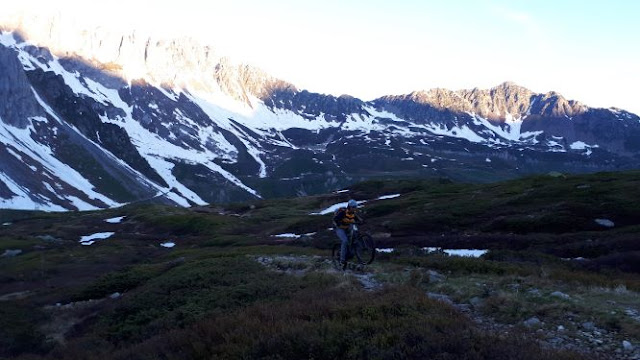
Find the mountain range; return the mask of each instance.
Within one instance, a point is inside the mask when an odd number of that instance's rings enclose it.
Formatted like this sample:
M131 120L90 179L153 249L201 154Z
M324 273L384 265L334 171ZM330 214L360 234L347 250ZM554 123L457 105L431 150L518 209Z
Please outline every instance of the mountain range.
M0 25L0 204L2 208L54 210L83 210L111 207L138 201L153 201L185 206L283 196L303 195L331 191L365 179L401 176L447 178L466 181L485 182L550 171L583 172L637 168L640 163L640 117L621 109L592 108L554 92L539 94L508 81L490 89L459 90L435 89L365 101L346 95L337 97L304 90L251 66L237 63L190 39L164 40L132 34L117 34L101 29L70 31L54 19L31 28L27 23Z

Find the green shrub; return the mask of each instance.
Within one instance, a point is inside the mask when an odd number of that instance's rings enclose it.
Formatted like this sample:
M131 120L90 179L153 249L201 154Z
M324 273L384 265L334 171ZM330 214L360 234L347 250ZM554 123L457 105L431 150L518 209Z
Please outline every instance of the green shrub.
M177 262L171 263L131 266L121 271L109 273L101 277L93 283L72 297L72 301L77 301L100 298L116 292L125 292L133 289L137 287L141 284L165 271L173 266L178 264Z
M121 304L111 312L104 314L96 330L115 343L137 341L173 328L180 327L190 324L208 314L227 311L246 306L259 301L270 301L286 298L296 291L309 286L327 286L326 275L312 275L300 278L270 272L254 260L243 256L228 256L188 262L163 273L148 281L133 294L122 299Z
M39 328L39 324L41 324L47 319L46 315L39 310L18 302L10 301L3 301L0 307L0 357L10 357L25 353L42 353L49 349L50 345L45 342L45 337Z
M229 313L210 317L184 329L161 335L111 355L116 359L195 358L309 359L355 359L424 358L453 359L580 359L579 354L544 349L514 332L510 336L501 337L476 329L470 320L447 305L427 298L422 292L406 287L395 287L379 293L353 292L338 288L328 289L309 289L299 293L288 300L276 303L261 303Z
M505 263L504 262L487 260L480 258L474 258L453 256L449 256L445 254L428 254L421 256L402 256L390 259L392 263L404 264L446 272L450 272L456 274L487 274L504 275L509 274L525 276L533 273L532 269L521 265Z

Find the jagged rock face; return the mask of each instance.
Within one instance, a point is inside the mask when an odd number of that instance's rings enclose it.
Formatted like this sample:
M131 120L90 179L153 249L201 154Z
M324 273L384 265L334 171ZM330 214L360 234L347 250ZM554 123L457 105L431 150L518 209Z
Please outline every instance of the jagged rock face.
M35 99L29 82L26 76L22 65L19 61L14 50L0 46L0 120L8 124L16 127L23 128L27 126L29 117L44 116L44 112Z
M299 91L293 87L284 85L286 86L274 88L262 96L261 99L266 105L272 108L282 109L292 111L306 119L314 119L322 115L329 121L333 121L344 122L349 114L365 114L363 107L364 103L360 100L353 97L343 95L339 97L328 95L313 93L305 90Z
M503 122L508 115L514 118L523 118L529 115L539 115L549 117L572 117L584 113L588 108L576 101L568 101L558 93L552 92L545 94L536 94L525 88L509 82L506 82L498 86L487 90L474 89L470 90L453 91L445 89L434 89L427 91L414 92L407 95L382 97L378 102L398 103L405 102L427 105L441 111L448 111L456 113L465 113L472 112L482 117L495 122Z
M211 47L199 43L190 38L170 39L158 39L134 33L124 34L116 34L100 27L87 31L72 31L63 24L63 19L53 17L36 22L32 19L17 19L12 26L27 35L32 42L52 48L55 54L72 62L76 56L87 60L83 61L89 68L76 61L73 65L63 64L70 69L74 68L80 70L89 77L107 74L116 75L100 81L111 88L122 87L127 83L122 78L132 82L143 79L147 83L159 85L169 88L182 88L187 87L193 91L208 93L221 91L237 100L250 104L250 96L264 96L277 81L259 69L247 65L234 63L228 58L221 56Z

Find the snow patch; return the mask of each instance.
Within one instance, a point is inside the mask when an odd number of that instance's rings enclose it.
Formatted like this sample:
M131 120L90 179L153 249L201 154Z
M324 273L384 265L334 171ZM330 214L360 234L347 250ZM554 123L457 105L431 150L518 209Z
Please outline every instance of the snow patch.
M601 218L593 220L596 222L596 223L602 226L609 228L613 228L615 225L616 224L612 221L608 219L599 219Z
M173 242L165 242L160 244L161 247L169 248L173 248L176 244Z
M317 234L316 232L312 232L310 233L306 233L301 235L292 233L286 233L274 235L271 236L273 237L281 238L298 239L302 237L309 237L313 236Z
M124 218L125 220L126 216L119 216L121 217L117 217L106 219L105 222L113 224L121 223Z
M32 194L28 189L20 185L0 170L0 182L3 182L15 196L8 199L0 198L0 208L5 208L23 210L59 211L66 211L66 209L58 205L48 202L43 202L43 199L38 199L41 201L36 201L36 196ZM0 126L0 132L2 129Z
M401 194L393 194L389 195L384 195L377 198L374 200L383 200L396 198L401 196Z
M20 161L24 161L22 157L10 148L8 147L6 148L7 152L8 152L15 157Z
M70 185L86 194L90 198L100 201L111 207L122 205L99 193L94 190L93 184L74 169L58 160L54 155L49 147L34 140L30 137L31 132L36 132L32 124L23 130L15 129L14 131L10 131L11 135L22 140L19 142L23 147L19 150L28 155L33 159L39 162L51 173L55 174L58 178L63 179ZM63 123L58 117L56 113L42 100L36 91L32 89L35 98L44 109L48 113L59 123ZM79 210L93 210L98 208L85 202L81 201L74 201ZM36 118L31 121L39 121L48 122L46 118ZM0 142L2 139L2 131L0 128ZM8 130L8 126L3 129ZM18 142L14 142L15 146Z
M569 145L572 150L586 150L585 156L586 155L588 156L592 154L592 148L597 148L600 146L598 145L590 145L585 143L581 141L576 141Z
M91 245L97 241L98 240L103 240L108 238L115 234L115 232L104 232L100 233L96 233L91 235L86 236L82 236L80 240L81 245Z
M282 233L284 234L273 235L273 237L284 238L299 238L302 236L300 235L299 235L291 233Z
M487 253L489 250L471 249L442 249L438 247L425 247L421 249L430 253L433 252L437 252L441 251L451 256L472 257L477 258Z
M551 152L566 152L563 145L557 142L552 140L548 140L547 143L548 147L549 147L548 151Z
M221 175L232 183L259 198L261 197L256 191L248 187L233 175L215 163L213 159L223 156L229 158L229 154L214 153L209 150L199 151L184 148L170 143L146 129L138 122L134 120L132 114L133 108L123 102L117 91L99 85L101 93L105 94L109 102L123 110L126 115L124 119L120 118L115 121L103 117L103 121L116 124L124 128L130 136L132 142L140 153L168 184L170 188L176 188L181 195L170 193L172 200L185 207L189 207L188 199L199 205L207 204L197 194L178 181L172 172L175 164L169 160L179 160L184 162L204 165L210 170ZM212 127L198 128L199 132L198 136L204 141L222 145L223 151L230 152L236 150L224 137ZM185 121L190 122L192 126L197 126L192 120L184 117Z

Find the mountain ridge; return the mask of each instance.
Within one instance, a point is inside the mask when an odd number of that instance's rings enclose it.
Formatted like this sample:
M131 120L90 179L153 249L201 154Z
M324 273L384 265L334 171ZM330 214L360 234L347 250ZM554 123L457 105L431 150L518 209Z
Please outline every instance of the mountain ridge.
M590 108L556 93L538 94L508 81L491 89L451 90L439 89L382 97L368 103L349 95L335 96L309 92L248 65L238 65L193 42L157 41L119 38L124 51L109 55L110 44L99 55L81 58L72 53L62 58L53 51L26 41L21 35L4 31L0 36L6 86L0 89L0 126L0 156L6 165L2 170L6 189L0 203L12 208L18 202L54 209L94 208L151 198L185 206L328 191L375 176L451 177L475 181L509 178L542 171L590 171L632 168L639 164L636 138L640 138L640 118L625 111ZM147 75L132 79L120 74L133 67ZM33 177L33 170L55 169ZM113 62L133 57L133 64ZM95 49L90 41L85 47Z
M454 91L442 88L416 91L404 95L388 96L381 97L373 101L410 100L420 104L429 105L437 109L454 111L463 113L472 112L493 121L505 121L507 117L524 119L529 115L544 115L556 117L572 117L586 112L589 107L577 101L565 99L562 95L554 91L543 93L536 93L524 87L512 82L507 81L488 89L473 88Z
M194 79L196 74L203 74L210 70L216 75L214 77L230 95L247 102L247 91L263 100L274 90L288 90L299 91L296 86L285 80L274 78L258 67L233 60L216 52L215 47L186 36L167 38L163 37L155 38L151 35L137 35L135 31L120 33L99 26L94 28L84 28L80 31L74 31L61 25L62 16L53 16L44 21L20 18L13 21L0 22L0 30L22 33L24 37L38 45L45 46L58 56L71 56L75 55L88 61L113 67L111 70L131 81L138 78L134 75L127 75L126 68L135 69L134 74L145 67L155 84L168 86L177 85L189 85L198 90L200 83ZM496 112L504 109L494 102L504 97L524 100L525 95L537 95L536 100L546 100L551 99L558 102L549 113L555 116L571 115L584 112L586 106L575 100L568 100L554 90L543 93L534 93L525 87L510 81L506 81L488 89L479 88L455 90L439 88L416 90L408 94L390 95L382 96L372 101L395 96L411 96L418 101L426 94L442 92L455 93L470 103L475 112L486 118L497 120L496 115L523 113L508 106L508 111ZM482 106L488 98L494 101L488 108ZM177 72L190 74L180 77ZM463 111L467 111L465 106L460 106ZM68 44L81 44L74 47ZM337 98L341 96L325 95Z

